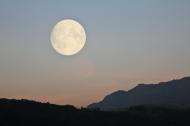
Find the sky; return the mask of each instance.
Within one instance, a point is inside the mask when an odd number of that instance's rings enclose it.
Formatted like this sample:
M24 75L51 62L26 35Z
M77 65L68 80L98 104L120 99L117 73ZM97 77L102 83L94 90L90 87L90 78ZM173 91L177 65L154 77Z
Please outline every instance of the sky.
M28 99L59 104L72 104L78 107L85 106L91 103L102 100L104 96L118 90L128 90L134 87L140 83L156 83L184 77L190 75L190 0L95 0L75 0L33 0L29 1L23 0L1 0L0 3L0 98L5 98ZM81 23L85 28L87 39L85 46L78 54L71 56L64 56L57 53L52 47L50 40L51 31L55 24L64 19L73 19Z

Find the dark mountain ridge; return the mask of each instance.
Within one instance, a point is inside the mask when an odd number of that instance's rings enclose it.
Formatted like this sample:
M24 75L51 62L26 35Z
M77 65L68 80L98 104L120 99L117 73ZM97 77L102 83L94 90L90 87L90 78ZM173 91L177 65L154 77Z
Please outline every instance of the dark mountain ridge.
M189 106L190 104L190 77L186 77L184 78L170 81L166 82L162 82L158 84L140 84L134 88L128 91L121 91L123 90L118 91L106 96L103 100L97 103L90 104L87 108L99 108L102 110L120 109L132 106L145 105L160 105L164 106L168 105L179 106Z
M174 107L176 108L157 106L135 106L121 110L117 111L103 111L96 109L92 109L94 110L84 108L78 109L73 106L69 105L57 105L48 103L44 103L26 100L2 99L0 99L0 126L106 126L140 126L138 125L145 126L186 126L190 125L190 107L184 108L180 108Z
M118 91L106 96L102 102L106 102L97 105L103 105L105 106L100 106L102 110L98 109L96 103L92 108L94 109L83 108L79 109L71 105L58 105L47 103L43 103L24 99L20 100L10 99L6 99L4 98L0 99L0 126L76 126L80 125L83 126L103 126L107 125L112 126L152 126L186 126L190 125L190 105L189 107L190 100L189 96L190 88L190 78L188 77L182 79L159 83L160 84L140 84L131 90L127 91ZM108 109L113 111L101 111L104 110L108 110Z

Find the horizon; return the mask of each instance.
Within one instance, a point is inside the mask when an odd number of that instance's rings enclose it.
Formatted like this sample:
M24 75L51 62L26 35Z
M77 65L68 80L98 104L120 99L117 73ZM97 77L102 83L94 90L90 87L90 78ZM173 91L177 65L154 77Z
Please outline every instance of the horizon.
M72 104L61 104L57 103L59 104L48 102L50 101L37 101L33 99L27 99L17 98L19 99L13 98L0 98L1 99L3 99L8 100L6 99L11 100L24 100L37 102L42 103L46 103L54 105L59 105L63 106L70 105L75 107L79 109L85 107L83 108L87 108L88 110L88 105L100 102L107 96L110 95L110 94L107 94L107 95L103 97L103 98L98 101L94 102L92 102L86 106L76 106ZM190 78L190 76L187 76L180 78L166 81L162 81L158 83L153 83L153 85L159 85L157 84L167 83L173 81L178 81L183 79ZM116 92L122 91L126 91L127 92L142 84L145 85L151 85L151 83L147 84L143 83L140 83L138 84L134 87L130 89L126 90L119 90L111 92L111 95L112 94Z
M99 0L91 2L83 0L79 1L52 1L48 0L40 1L25 1L21 0L15 1L10 1L0 1L0 14L1 18L0 23L0 81L0 97L4 98L23 99L29 99L44 102L48 102L59 105L70 104L77 107L86 106L91 103L102 100L106 95L118 90L129 90L141 83L149 84L154 83L164 82L185 77L190 75L190 60L189 56L190 52L190 37L188 33L190 33L190 1L186 0L176 1L168 0L152 1L142 0L132 1L134 0L102 1ZM86 43L83 49L79 53L72 56L64 56L57 53L53 48L51 44L50 37L51 31L55 24L64 19L73 19L79 22L84 28L86 32Z

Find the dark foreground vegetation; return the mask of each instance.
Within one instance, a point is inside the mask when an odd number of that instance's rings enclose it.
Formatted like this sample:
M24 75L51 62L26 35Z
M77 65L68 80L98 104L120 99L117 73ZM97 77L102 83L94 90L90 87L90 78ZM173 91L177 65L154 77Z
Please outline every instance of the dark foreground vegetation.
M108 126L190 126L190 107L181 107L179 108L175 107L141 106L131 107L124 110L112 111L101 111L97 109L91 110L83 108L79 109L72 106L68 105L63 106L46 103L42 103L33 101L23 100L16 100L0 99L0 126L103 126L101 125Z

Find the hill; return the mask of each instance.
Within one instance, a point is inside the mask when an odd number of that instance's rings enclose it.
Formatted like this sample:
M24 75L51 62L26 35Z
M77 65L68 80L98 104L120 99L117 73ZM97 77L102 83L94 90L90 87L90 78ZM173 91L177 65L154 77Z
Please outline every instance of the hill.
M0 126L81 126L138 126L170 126L168 125L177 126L185 126L190 125L190 108L173 108L150 106L136 106L125 109L118 111L109 111L91 110L83 108L82 109L78 109L73 106L69 105L64 106L51 104L47 103L42 103L33 101L25 100L4 99L0 99Z
M103 100L97 103L90 104L87 108L99 108L102 110L107 110L120 109L132 106L146 105L173 106L189 106L190 104L190 77L186 77L178 80L174 80L167 82L162 82L158 84L140 84L134 88L128 91L117 91L111 94L106 96Z

